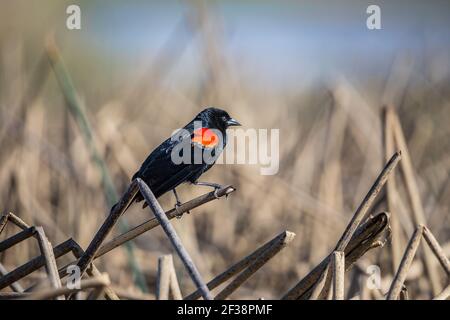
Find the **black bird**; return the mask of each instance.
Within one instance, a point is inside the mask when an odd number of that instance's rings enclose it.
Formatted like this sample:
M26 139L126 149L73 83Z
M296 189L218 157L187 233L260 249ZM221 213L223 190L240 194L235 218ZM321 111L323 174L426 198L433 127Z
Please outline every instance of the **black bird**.
M198 182L199 177L213 166L217 158L225 147L227 142L226 129L231 126L240 126L240 123L234 119L225 111L217 108L209 107L200 112L194 119L181 129L176 132L150 153L137 172L133 175L132 180L139 177L147 184L157 198L169 191L173 190L176 200L176 210L181 203L176 192L175 188L181 184L187 182L197 185L203 185L212 187L216 190L221 187L219 184L203 182ZM139 192L135 197L135 202L143 201L143 197ZM180 158L185 160L180 163ZM144 203L143 208L148 204Z

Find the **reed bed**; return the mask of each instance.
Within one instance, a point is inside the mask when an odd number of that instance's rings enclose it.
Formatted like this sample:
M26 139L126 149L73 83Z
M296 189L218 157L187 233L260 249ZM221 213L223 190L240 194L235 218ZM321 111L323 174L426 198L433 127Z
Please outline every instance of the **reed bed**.
M218 30L211 28L204 8L197 7L195 18L181 21L168 43L140 75L135 74L121 80L121 87L105 92L85 74L81 80L65 61L64 46L57 37L49 36L41 42L32 59L25 57L23 42L0 38L0 264L0 299L249 299L449 299L450 271L449 175L450 169L450 92L448 77L432 82L426 62L403 63L408 59L400 56L384 79L372 78L363 83L355 83L343 77L333 82L298 91L264 88L242 81L238 65L223 53ZM223 106L248 128L280 128L280 170L275 176L262 176L255 165L216 165L204 178L227 185L215 195L199 187L183 186L179 191L184 202L177 210L185 214L178 220L171 194L157 200L147 191L150 208L142 209L136 204L123 213L134 193L147 188L142 182L129 180L149 151L206 105ZM201 52L208 81L173 87L163 82L187 43L178 43L178 34L187 22L193 35L201 35ZM78 289L68 289L67 266L78 264L84 275ZM370 286L375 268L381 272L378 287Z

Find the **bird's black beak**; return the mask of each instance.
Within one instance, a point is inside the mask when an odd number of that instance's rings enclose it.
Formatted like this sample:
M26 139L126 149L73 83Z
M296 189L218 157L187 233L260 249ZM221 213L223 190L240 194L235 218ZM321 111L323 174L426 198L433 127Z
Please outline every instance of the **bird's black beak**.
M232 118L231 118L227 120L227 125L230 126L241 126L241 124L236 120Z

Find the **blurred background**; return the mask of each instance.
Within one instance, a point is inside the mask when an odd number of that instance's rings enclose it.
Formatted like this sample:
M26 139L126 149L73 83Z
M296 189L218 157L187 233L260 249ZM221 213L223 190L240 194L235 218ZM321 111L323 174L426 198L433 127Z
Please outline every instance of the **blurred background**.
M73 88L92 129L94 142L119 194L125 190L131 177L151 150L205 107L211 105L225 109L247 128L280 128L280 170L275 176L261 176L256 165L216 165L202 179L232 185L238 190L226 200L214 201L195 210L200 211L174 221L174 225L205 279L210 279L285 229L296 233L296 239L233 294L234 298L278 298L330 252L385 162L384 157L381 110L384 105L392 106L399 115L413 163L428 225L446 251L450 252L449 196L450 144L450 1L283 1L283 6L276 1L104 1L0 0L0 211L13 212L30 224L44 226L51 243L57 244L72 236L85 249L110 210L100 172L85 143L83 130L69 111L64 93L48 60L48 41L52 39L72 80ZM172 247L158 227L134 240L134 256L146 280L146 287L139 289L134 282L126 250L121 246L99 260L97 266L108 273L116 287L153 294L158 256L172 252ZM38 254L37 246L22 244L0 255L0 261L10 270ZM66 9L72 3L81 7L81 30L68 30ZM368 30L366 9L372 3L381 7L381 30ZM129 227L137 225L152 216L136 204L124 217ZM381 253L375 250L364 257L369 264L378 263L386 280L393 273ZM185 296L195 288L178 260L174 258L182 291ZM184 202L210 189L185 185L177 190ZM419 262L415 273L407 280L428 288ZM171 193L160 198L163 208L170 209L175 204ZM410 215L409 202L399 194L399 211ZM406 227L402 231L402 249L410 236ZM18 232L12 228L5 231L2 238ZM427 293L418 290L415 297L427 297ZM116 227L112 236L121 233Z

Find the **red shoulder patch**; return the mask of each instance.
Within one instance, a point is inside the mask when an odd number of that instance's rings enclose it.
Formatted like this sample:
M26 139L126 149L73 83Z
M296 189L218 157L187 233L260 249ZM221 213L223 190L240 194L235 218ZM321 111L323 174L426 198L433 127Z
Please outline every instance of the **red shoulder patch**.
M219 143L219 136L211 129L202 127L198 129L194 130L194 135L192 139L192 142L197 143L205 147L211 148L216 147Z

